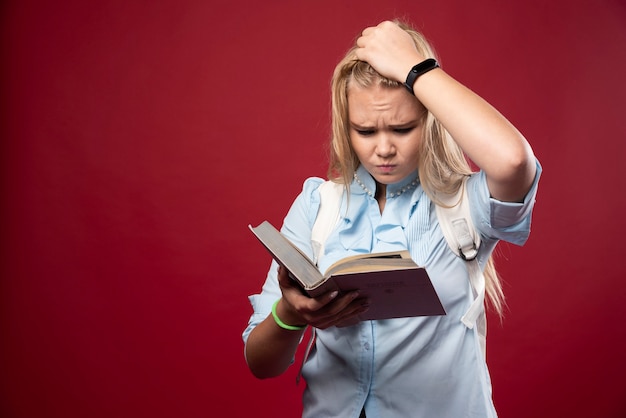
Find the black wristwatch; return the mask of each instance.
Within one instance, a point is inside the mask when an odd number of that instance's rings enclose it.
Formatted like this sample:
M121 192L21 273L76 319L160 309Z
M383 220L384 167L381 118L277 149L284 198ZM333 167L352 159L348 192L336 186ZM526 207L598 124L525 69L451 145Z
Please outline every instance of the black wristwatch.
M413 87L416 79L420 76L427 72L440 67L439 63L433 58L429 58L412 67L407 76L406 80L404 84L411 94L414 94Z

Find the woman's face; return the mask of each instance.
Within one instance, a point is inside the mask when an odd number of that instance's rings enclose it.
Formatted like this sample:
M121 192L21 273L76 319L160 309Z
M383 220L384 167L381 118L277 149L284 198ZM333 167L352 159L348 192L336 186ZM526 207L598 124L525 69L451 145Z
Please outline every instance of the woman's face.
M360 162L375 179L379 183L384 185L399 182L417 169L419 147L422 137L422 122L425 109L407 90L400 88L387 88L378 86L364 87L351 85L348 89L348 109L350 128L350 140L353 148Z

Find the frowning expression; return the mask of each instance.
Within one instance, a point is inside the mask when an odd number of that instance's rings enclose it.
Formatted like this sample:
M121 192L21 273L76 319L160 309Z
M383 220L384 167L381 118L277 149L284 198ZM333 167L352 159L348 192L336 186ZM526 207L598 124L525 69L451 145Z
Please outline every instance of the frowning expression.
M350 128L350 140L353 148L360 162L375 179L379 183L384 185L399 182L417 169L420 143L422 139L422 122L425 109L409 92L402 88L390 88L379 86L363 87L352 85L348 89L348 109Z

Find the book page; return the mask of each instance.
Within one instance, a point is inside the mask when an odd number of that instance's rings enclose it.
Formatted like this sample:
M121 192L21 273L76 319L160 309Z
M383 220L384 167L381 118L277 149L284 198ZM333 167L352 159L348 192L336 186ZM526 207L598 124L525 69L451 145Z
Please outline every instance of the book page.
M402 269L417 266L411 258L408 251L404 250L403 251L387 252L378 253L358 254L341 259L332 264L324 273L324 277L329 277L335 274L353 272L380 270L385 270Z
M249 226L250 229L272 255L277 262L285 267L298 282L306 289L314 287L322 281L323 277L317 268L307 256L296 246L285 237L274 227L269 222L265 221L256 227Z

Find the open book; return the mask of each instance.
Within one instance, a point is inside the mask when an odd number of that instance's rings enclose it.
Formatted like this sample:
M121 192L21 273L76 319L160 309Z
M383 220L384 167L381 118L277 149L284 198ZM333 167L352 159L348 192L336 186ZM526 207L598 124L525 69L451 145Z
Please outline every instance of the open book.
M370 298L370 308L360 316L360 320L422 316L445 315L445 311L425 269L417 265L410 257L408 251L391 252L355 255L337 261L322 274L310 259L268 222L265 221L256 227L248 226L277 262L288 270L292 279L298 283L305 293L312 297L334 290L344 292L358 289L361 297Z

